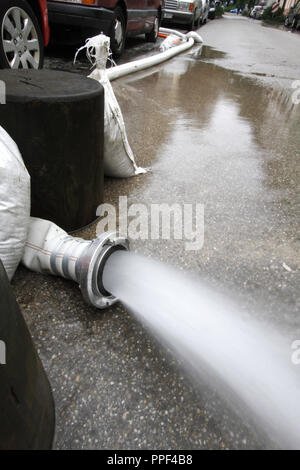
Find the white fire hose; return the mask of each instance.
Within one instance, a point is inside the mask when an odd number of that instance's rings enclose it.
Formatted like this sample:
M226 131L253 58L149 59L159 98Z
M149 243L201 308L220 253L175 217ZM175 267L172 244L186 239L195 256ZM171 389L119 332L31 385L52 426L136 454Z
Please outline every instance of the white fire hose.
M107 69L107 75L110 81L132 73L137 72L156 65L173 57L187 50L193 46L195 42L199 43L203 43L203 39L195 32L190 32L185 35L185 34L165 28L160 28L160 33L172 34L178 36L183 42L169 49L152 56L131 62Z

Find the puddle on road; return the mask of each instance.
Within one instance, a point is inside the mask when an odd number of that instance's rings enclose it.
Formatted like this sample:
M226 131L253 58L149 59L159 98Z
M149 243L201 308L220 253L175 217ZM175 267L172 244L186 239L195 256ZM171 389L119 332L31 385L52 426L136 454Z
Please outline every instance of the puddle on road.
M225 58L227 54L225 52L221 51L218 50L212 47L207 46L203 46L202 49L200 57L199 55L200 60L204 61L217 59L221 59Z
M216 65L195 60L193 52L167 62L155 70L151 69L125 79L120 87L116 86L116 92L122 104L131 139L138 142L138 136L143 135L143 142L150 142L151 155L145 155L144 165L163 164L162 151L171 155L166 158L178 159L176 167L181 167L181 160L172 144L172 139L178 135L184 146L185 161L197 163L199 174L210 154L210 166L214 167L214 160L231 160L232 153L236 153L239 164L239 178L244 179L244 171L250 160L254 159L257 172L256 182L264 188L283 189L295 189L297 185L296 175L299 170L300 144L300 106L292 103L293 88L285 90L269 88L258 83L253 79L245 77ZM203 46L201 57L205 59L223 56L223 52ZM153 155L153 145L155 141L157 150ZM144 106L139 106L142 97Z
M108 187L109 192L115 188L118 194L128 194L133 202L151 203L165 202L169 203L202 202L205 206L207 235L220 249L224 258L229 258L234 248L246 259L262 253L270 259L274 256L299 266L299 222L298 216L300 199L299 183L300 135L300 106L294 105L291 98L293 89L277 89L229 70L206 60L223 54L204 46L202 52L205 61L199 59L199 49L178 57L154 69L147 70L114 83L115 90L123 111L130 141L140 165L153 168L151 173L133 181L121 182L110 181ZM223 250L231 244L231 251ZM261 241L259 250L257 240Z

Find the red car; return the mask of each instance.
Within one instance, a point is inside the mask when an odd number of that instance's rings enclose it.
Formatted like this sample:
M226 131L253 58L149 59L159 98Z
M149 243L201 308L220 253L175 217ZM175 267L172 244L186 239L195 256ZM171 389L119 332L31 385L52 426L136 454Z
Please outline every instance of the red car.
M43 64L44 52L44 46L48 45L50 34L48 20L47 0L0 0L0 32L1 36L0 47L0 67L17 69L20 68L41 68Z
M59 37L66 42L73 42L82 43L87 38L102 32L111 37L111 48L115 57L120 56L125 46L125 37L145 34L147 42L155 42L158 34L159 27L162 17L162 2L165 0L48 0L49 19L54 40L58 39L62 28L64 28L63 34Z

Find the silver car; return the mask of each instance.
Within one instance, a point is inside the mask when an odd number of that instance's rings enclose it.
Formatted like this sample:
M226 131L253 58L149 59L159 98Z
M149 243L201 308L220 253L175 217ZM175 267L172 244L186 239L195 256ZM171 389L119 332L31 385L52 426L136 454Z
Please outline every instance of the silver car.
M179 0L165 0L164 23L178 23L185 24L189 30L193 30L199 26L204 21L203 16L203 7L202 0L187 0L183 1Z
M209 4L209 0L202 0L202 16L201 23L204 24L205 24L208 18L209 11L210 7Z

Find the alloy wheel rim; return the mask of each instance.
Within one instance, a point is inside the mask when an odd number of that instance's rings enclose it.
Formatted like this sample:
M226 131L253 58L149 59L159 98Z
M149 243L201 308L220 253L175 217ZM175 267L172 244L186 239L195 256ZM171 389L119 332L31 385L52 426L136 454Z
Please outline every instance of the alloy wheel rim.
M41 54L37 31L29 15L22 9L18 7L11 7L6 13L3 19L1 33L2 45L7 62L12 69L27 69L31 68L38 69L40 60L40 54Z

